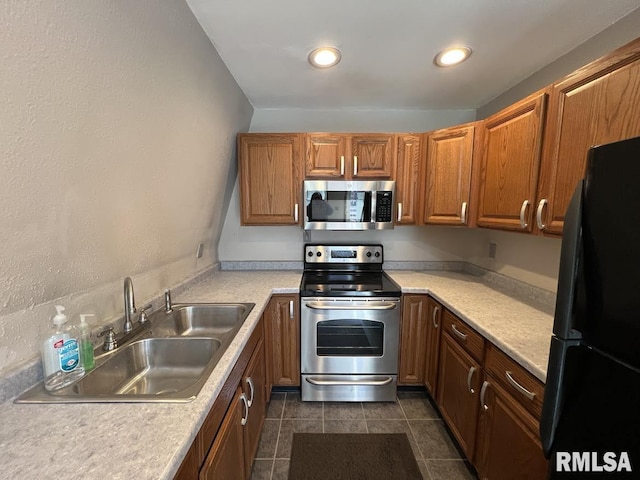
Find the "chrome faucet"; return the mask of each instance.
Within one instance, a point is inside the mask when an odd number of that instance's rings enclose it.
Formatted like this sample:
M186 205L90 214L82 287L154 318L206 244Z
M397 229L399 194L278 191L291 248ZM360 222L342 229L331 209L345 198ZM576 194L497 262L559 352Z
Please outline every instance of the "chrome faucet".
M136 313L134 294L133 286L132 281L130 277L126 277L124 280L124 300L125 318L123 328L123 333L125 334L130 333L133 329L133 324L131 318L132 315Z

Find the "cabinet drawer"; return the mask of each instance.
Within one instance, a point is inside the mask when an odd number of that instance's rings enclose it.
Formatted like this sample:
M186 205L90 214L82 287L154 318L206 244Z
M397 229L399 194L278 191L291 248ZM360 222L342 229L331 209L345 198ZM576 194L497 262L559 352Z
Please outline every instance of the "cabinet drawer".
M539 420L542 406L544 387L542 383L512 359L492 344L489 344L485 361L485 369L499 382L501 386L515 398L530 412Z
M443 331L448 333L453 338L471 355L482 364L485 340L482 336L453 314L449 310L444 310L443 319Z

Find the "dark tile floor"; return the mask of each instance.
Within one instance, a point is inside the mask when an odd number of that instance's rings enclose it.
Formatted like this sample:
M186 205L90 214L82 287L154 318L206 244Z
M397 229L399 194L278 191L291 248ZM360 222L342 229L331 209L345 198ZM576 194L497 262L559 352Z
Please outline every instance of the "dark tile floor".
M444 426L441 418L431 403L427 394L419 392L399 392L396 403L357 403L301 402L299 393L273 393L270 402L251 478L253 480L287 480L293 432L339 433L343 432L356 433L406 433L425 480L471 480L476 478Z

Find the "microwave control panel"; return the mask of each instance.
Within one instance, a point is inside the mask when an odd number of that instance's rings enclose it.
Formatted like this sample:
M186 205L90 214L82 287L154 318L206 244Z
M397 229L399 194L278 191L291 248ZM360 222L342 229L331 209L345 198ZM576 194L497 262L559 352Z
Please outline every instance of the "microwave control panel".
M376 203L375 222L392 222L392 207L393 203L392 195L392 191L376 191Z

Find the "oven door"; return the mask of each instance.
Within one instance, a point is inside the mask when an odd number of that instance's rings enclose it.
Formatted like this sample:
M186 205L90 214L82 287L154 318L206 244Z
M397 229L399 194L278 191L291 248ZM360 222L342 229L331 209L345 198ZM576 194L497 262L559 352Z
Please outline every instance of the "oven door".
M367 300L359 298L306 298L301 299L301 374L396 375L398 370L398 355L400 312L400 298L382 298Z

